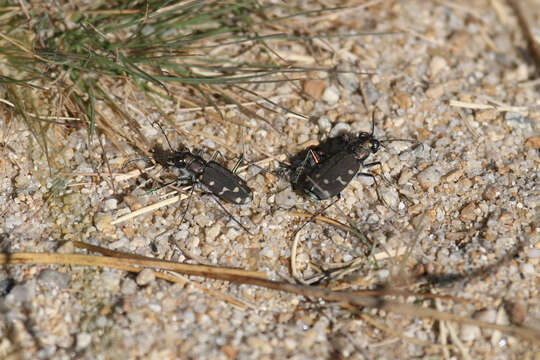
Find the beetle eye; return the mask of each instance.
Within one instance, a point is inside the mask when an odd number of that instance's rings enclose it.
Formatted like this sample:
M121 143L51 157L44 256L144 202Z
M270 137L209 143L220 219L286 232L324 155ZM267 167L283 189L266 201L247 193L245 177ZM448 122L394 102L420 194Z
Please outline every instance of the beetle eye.
M366 141L370 138L370 134L365 132L361 132L358 136L359 140L362 141Z
M378 140L372 139L370 143L370 149L372 153L374 153L378 151L380 144Z

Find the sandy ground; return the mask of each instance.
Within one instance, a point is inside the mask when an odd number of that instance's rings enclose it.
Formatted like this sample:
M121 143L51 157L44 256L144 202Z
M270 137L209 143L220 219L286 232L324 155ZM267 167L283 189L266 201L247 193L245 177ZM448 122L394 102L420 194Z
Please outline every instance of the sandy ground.
M309 95L296 93L299 88L290 83L260 85L255 90L309 119L261 109L256 113L268 121L247 117L233 106L224 112L231 122L219 123L200 111L188 111L168 103L170 118L184 133L184 137L166 129L173 146L183 144L209 158L218 149L223 156L217 159L231 169L241 153L250 162L268 159L261 166L276 170L272 157L283 157L342 132L371 131L371 111L376 109L376 139L403 138L419 140L424 146L416 147L404 142L387 143L372 159L383 164L370 170L389 179L360 177L352 181L335 204L323 213L329 218L352 223L379 246L374 251L378 260L365 256L365 247L357 236L320 222L305 225L299 235L295 265L298 278L309 279L327 269L320 285L343 290L386 289L447 295L455 298L394 297L398 301L502 325L512 324L540 329L540 305L538 287L540 268L539 197L540 100L533 62L514 13L503 0L383 2L367 9L356 8L301 21L311 33L398 32L386 35L322 39L286 47L277 42L274 49L284 58L304 66L373 72L370 76L347 73L311 72L309 81L297 82ZM135 274L115 269L77 266L11 265L0 270L0 358L115 359L121 358L280 359L346 358L359 359L391 358L538 359L539 345L520 336L478 327L369 309L356 309L256 287L192 277L183 285L157 279L151 271ZM294 281L290 263L294 232L306 221L292 212L317 213L331 202L315 202L293 192L285 181L252 166L239 172L254 191L254 200L247 206L224 205L252 234L243 230L208 196L196 189L183 222L186 200L114 225L111 221L134 210L160 201L170 188L147 194L157 183L143 180L168 174L158 166L142 177L121 166L136 155L131 148L121 155L105 136L102 140L114 177L114 190L100 146L88 146L85 131L48 133L56 151L51 156L62 171L49 170L46 159L21 121L0 128L2 141L0 209L2 251L12 252L83 253L72 241L82 241L118 251L183 262L209 264L265 272L271 279ZM143 113L128 104L136 95L125 94L125 110L139 122L148 139L165 144L162 134L147 121L161 119L157 111ZM533 32L540 37L540 2L532 0L525 2L532 10ZM411 251L405 263L393 256ZM110 91L119 98L123 95L121 86ZM248 124L242 132L232 121ZM345 266L345 275L330 270ZM221 296L201 291L201 287L213 290ZM237 306L225 296L239 300Z

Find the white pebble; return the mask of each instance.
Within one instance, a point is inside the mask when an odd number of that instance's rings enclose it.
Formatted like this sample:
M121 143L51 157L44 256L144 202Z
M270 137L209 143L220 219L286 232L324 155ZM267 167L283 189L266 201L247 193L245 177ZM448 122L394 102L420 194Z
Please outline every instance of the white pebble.
M339 89L334 85L333 85L326 88L322 96L322 100L331 105L335 104L338 102L339 98Z
M276 204L280 206L285 208L289 208L297 204L297 198L296 194L292 190L288 188L276 194L275 199Z
M525 264L521 264L520 269L524 276L525 275L535 275L535 269L533 265L529 263L523 263Z
M441 177L441 170L436 166L432 166L425 169L417 175L417 179L421 186L426 190L430 188L439 184Z
M330 132L329 137L331 138L336 137L342 134L350 132L351 127L350 126L349 124L345 123L337 123L332 129Z
M435 76L442 70L447 67L447 64L445 59L439 56L436 56L431 59L429 66L429 68L431 76Z
M206 233L206 238L208 241L212 241L220 234L221 228L221 224L217 223L215 224L205 231Z
M359 81L356 75L352 73L339 73L337 77L338 77L338 80L343 87L348 91L352 93L356 92L360 86Z
M116 209L117 207L118 200L114 198L111 198L104 201L104 210L107 211Z
M92 339L91 335L85 332L82 332L76 335L76 350L79 351L84 349L90 345Z
M155 274L153 270L146 268L139 272L136 278L136 281L139 286L143 286L147 285L153 281L155 280Z
M319 131L325 133L329 131L331 127L331 123L327 116L321 116L318 120Z
M264 256L268 258L273 258L274 256L274 252L273 250L269 245L261 250L260 255Z
M470 342L474 340L480 336L481 334L480 328L476 326L472 325L463 325L461 329L460 336L462 340L466 342Z

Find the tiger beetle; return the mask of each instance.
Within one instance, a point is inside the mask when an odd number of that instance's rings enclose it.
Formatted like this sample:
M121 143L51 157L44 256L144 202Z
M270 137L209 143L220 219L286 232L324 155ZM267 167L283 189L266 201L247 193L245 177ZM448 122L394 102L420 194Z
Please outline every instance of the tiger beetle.
M371 133L362 132L352 138L347 135L331 139L325 143L307 151L304 160L294 169L295 173L292 180L293 188L306 194L315 200L325 200L340 194L356 175L360 175L374 178L374 174L358 172L362 169L382 164L378 161L365 163L371 154L375 154L383 143L396 141L417 142L409 139L386 139L378 140L374 138L375 112L373 112Z
M253 195L245 180L236 175L236 172L243 159L241 157L231 171L213 160L218 152L208 161L184 148L178 151L166 153L166 155L158 154L153 158L160 164L167 167L174 167L178 169L182 172L178 180L188 180L194 183L199 183L205 186L209 192L216 196L224 202L241 205L249 203L253 199Z
M172 146L162 127L159 123L154 122L161 130L171 150L166 151L156 146L152 151L153 159L158 163L165 167L173 167L180 171L178 179L160 186L163 187L179 182L181 183L185 182L193 184L202 184L209 194L213 195L218 204L231 218L234 221L247 232L250 233L248 229L237 220L232 215L224 206L220 201L241 205L249 203L253 199L253 195L245 180L235 174L244 158L241 157L231 171L214 160L216 156L221 153L216 151L210 160L206 161L199 154L195 154L185 147L180 150L174 151ZM190 205L194 187L192 187L188 203L182 218L181 223L184 220ZM139 159L129 161L135 161Z

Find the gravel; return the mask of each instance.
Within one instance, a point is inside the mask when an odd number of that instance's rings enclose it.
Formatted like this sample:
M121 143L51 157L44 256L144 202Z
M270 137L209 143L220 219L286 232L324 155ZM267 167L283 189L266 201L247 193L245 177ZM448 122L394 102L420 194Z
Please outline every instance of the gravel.
M211 112L184 111L183 104L160 99L161 110L126 93L124 82L110 85L109 94L138 125L150 142L165 142L148 121L161 120L164 112L187 136L169 133L174 144L184 144L209 160L216 148L222 155L215 160L231 168L241 153L249 164L271 155L287 162L287 157L329 134L371 130L371 111L376 109L375 135L380 139L416 139L424 145L415 148L409 143L387 143L367 161L380 161L382 165L363 170L374 173L376 181L362 177L354 178L334 204L320 214L351 226L375 242L375 258L366 256L372 249L357 236L323 223L309 223L292 212L317 214L332 202L316 202L292 191L285 180L268 172L238 171L253 189L255 199L247 206L224 205L226 212L208 196L195 189L188 208L185 200L114 225L116 217L157 202L170 188L148 193L146 188L167 172L157 167L138 177L121 168L128 159L100 132L100 147L87 148L88 134L77 127L66 132L51 124L49 160L21 121L7 121L5 110L0 116L6 125L0 128L3 152L0 188L0 242L4 252L91 253L76 246L76 240L127 253L191 263L198 262L264 272L272 279L292 281L290 258L293 234L304 224L298 240L296 264L302 278L351 270L338 277L321 280L318 285L344 290L429 291L450 297L440 301L442 311L467 318L503 324L512 323L540 330L538 279L540 272L539 203L539 101L533 64L524 58L526 44L512 12L502 1L474 0L461 5L448 2L377 2L373 7L338 10L335 15L321 14L302 25L313 34L391 32L385 35L329 37L307 43L269 42L283 58L307 67L335 66L373 73L338 75L313 70L310 91L321 99L297 94L302 87L283 82L257 84L257 90L310 120L261 109L254 110L272 126L233 107L225 109L225 121L215 121ZM536 349L521 336L447 321L444 332L438 320L364 308L358 310L257 287L194 277L176 285L158 278L148 269L135 274L116 269L85 266L9 265L0 270L2 318L0 354L31 358L199 358L203 359L322 358L534 358ZM434 309L437 301L429 298L403 296L392 299ZM65 164L56 177L49 176L50 164ZM452 344L446 348L410 342L404 335L437 345ZM278 164L269 159L261 167L274 170ZM171 95L181 99L181 88L171 87ZM245 308L232 304L224 295L245 303ZM231 216L249 228L250 234L232 220ZM382 259L401 251L406 257ZM110 166L116 186L111 187ZM105 149L109 165L102 163ZM232 120L248 125L238 128ZM466 106L452 106L457 100Z

